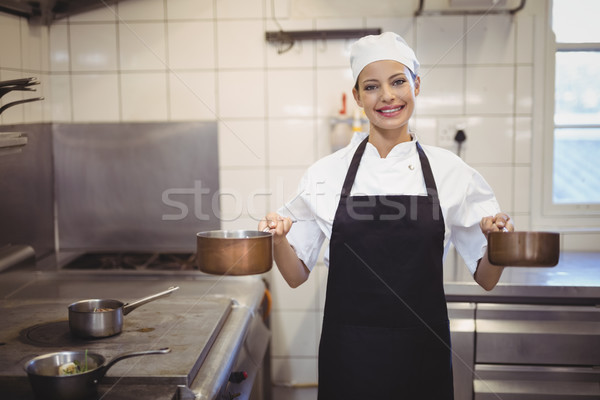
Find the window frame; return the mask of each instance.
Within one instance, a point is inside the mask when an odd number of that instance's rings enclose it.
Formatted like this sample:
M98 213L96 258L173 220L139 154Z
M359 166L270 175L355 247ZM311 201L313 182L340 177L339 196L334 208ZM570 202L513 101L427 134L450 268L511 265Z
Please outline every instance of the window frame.
M549 228L565 231L600 231L600 204L557 204L553 203L554 131L557 126L554 121L555 95L555 58L557 52L576 51L600 51L600 43L557 43L553 30L552 7L552 2L548 2L545 28L546 32L541 36L546 38L544 45L533 51L541 53L537 59L546 61L534 65L534 80L540 79L533 83L542 85L542 89L535 92L536 95L541 96L544 100L539 111L544 116L536 121L534 116L532 142L532 199L531 222L532 226L542 229ZM563 128L568 125L558 125ZM582 124L581 127L591 126Z

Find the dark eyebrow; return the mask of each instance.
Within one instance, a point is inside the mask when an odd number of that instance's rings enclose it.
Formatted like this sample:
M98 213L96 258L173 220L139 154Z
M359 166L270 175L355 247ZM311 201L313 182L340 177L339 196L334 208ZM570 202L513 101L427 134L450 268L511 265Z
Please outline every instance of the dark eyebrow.
M373 83L377 83L379 82L378 80L373 78L374 79L367 79L361 82L363 84L371 82Z
M399 73L392 75L389 79L393 80L394 79L402 77L403 78L407 78L406 74L402 73Z
M406 74L401 72L400 72L393 75L388 78L389 80L393 80L399 78L401 78L408 79ZM362 85L370 83L379 83L379 80L374 78L369 78L359 83L362 84Z

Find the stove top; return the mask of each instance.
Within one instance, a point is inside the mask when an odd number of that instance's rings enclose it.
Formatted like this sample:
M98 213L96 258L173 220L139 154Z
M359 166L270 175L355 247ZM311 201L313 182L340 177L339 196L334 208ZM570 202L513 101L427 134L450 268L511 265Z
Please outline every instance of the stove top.
M67 304L61 301L35 301L27 302L1 301L3 322L0 332L0 379L24 376L23 365L28 359L42 354L65 350L90 350L101 354L109 360L121 353L170 347L171 353L164 355L153 355L122 360L109 370L102 383L140 383L189 385L199 369L230 311L232 303L228 298L207 296L200 303L191 299L169 298L151 302L123 317L123 332L112 337L92 340L81 339L71 335L68 324ZM31 325L31 321L39 322Z
M117 252L109 252L105 253L86 253L76 258L63 267L63 269L100 270L167 270L184 271L197 270L195 254L185 253Z
M214 399L228 384L229 373L235 365L247 365L249 376L255 378L258 364L262 361L270 335L261 318L260 314L266 286L260 277L234 277L212 276L196 271L80 270L63 268L52 271L18 270L2 273L0 283L0 398L10 400L33 400L33 393L23 367L26 361L37 355L66 350L90 350L101 354L109 361L121 353L170 347L171 353L130 358L117 362L102 380L98 388L101 398L108 400L122 400L134 398L151 398L155 400L171 400L179 388L189 388L202 399ZM72 336L68 326L68 305L76 301L95 298L116 300L126 303L163 291L170 286L179 286L179 290L166 297L144 304L123 317L123 328L121 333L112 337L88 340ZM231 393L249 393L254 380L249 378L231 389ZM254 341L251 349L260 348L250 359L243 355L250 337ZM259 337L264 339L261 346L254 346Z

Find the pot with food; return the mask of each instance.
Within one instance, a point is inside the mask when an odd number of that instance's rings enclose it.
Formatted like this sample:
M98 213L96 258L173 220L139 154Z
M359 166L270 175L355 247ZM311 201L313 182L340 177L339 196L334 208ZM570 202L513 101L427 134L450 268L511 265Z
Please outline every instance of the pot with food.
M127 304L117 300L107 299L92 299L79 301L68 306L69 321L69 325L71 333L82 338L100 338L113 336L122 332L123 316L137 308L149 302L166 296L179 289L179 287L171 287L165 291L138 300Z
M36 399L61 400L78 400L95 399L97 395L98 385L109 369L116 363L127 358L155 354L165 354L170 352L169 348L124 353L117 356L107 363L105 357L97 353L85 351L65 351L46 354L36 357L28 361L24 367L27 374Z

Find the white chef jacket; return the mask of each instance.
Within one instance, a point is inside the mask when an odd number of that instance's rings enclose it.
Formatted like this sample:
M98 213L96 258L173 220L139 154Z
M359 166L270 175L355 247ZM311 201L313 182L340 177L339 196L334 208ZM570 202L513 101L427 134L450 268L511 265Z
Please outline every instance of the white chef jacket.
M495 215L501 210L490 186L479 173L450 151L432 146L422 145L431 167L438 191L438 195L445 225L444 257L452 242L472 274L476 271L477 263L484 253L488 242L478 226L482 217ZM368 134L363 132L357 132L348 146L321 159L308 168L301 180L295 197L278 210L279 214L296 220L287 236L297 255L311 271L314 267L325 239L330 239L333 222L338 205L342 186L352 158L359 144ZM426 195L426 188L415 142L416 136L412 133L413 141L397 144L385 158L381 158L377 150L371 143L367 143L350 195ZM328 266L329 248L325 252L324 261Z

